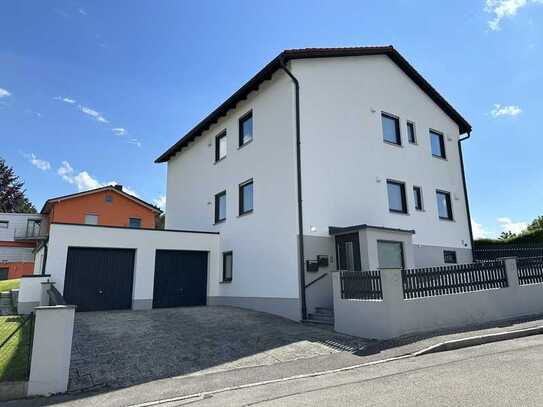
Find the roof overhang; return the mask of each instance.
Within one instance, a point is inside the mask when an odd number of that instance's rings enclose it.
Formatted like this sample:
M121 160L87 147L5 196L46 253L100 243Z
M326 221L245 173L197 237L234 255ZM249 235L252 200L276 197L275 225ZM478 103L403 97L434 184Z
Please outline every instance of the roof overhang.
M250 92L258 89L264 80L269 80L276 71L281 68L281 61L286 62L290 60L314 58L342 57L372 55L386 55L432 99L458 126L460 134L471 132L471 126L415 69L393 46L377 46L372 47L330 48L314 48L286 50L282 52L270 62L223 103L187 133L182 138L156 159L154 163L161 163L166 162L214 124L241 101L246 99Z
M398 228L393 228L381 226L377 226L365 224L359 224L361 225L356 225L344 227L329 226L329 235L336 235L359 231L360 230L370 229L391 232L411 234L416 234L415 230L402 229Z

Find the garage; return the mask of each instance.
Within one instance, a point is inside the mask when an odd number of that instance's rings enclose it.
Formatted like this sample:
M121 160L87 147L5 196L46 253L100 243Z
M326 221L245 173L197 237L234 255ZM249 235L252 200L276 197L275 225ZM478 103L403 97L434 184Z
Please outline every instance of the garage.
M174 250L156 250L153 299L153 308L205 305L207 296L207 285L208 253L204 251Z
M134 269L135 249L100 248L88 247L69 247L67 255L64 289L64 297L68 303L77 305L77 311L94 311L107 310L130 309L132 304L132 292Z

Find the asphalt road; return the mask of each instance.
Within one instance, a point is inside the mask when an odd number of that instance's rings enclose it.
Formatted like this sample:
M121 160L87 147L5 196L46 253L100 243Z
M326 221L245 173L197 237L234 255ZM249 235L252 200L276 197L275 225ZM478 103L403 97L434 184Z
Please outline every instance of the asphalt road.
M230 375L240 375L242 371L224 372L214 376L204 375L191 378L195 382L188 386L187 379L157 381L123 390L107 391L97 394L84 394L8 402L0 405L21 407L48 406L76 407L85 406L193 407L224 406L335 406L418 406L543 406L543 335L539 335L422 356L405 358L376 364L301 378L282 376L279 382L255 384L265 376L255 374L244 384L253 383L248 387L219 390L234 384L228 382ZM277 369L282 365L276 365L268 368ZM309 363L304 359L297 363ZM342 354L331 356L339 358ZM247 370L254 373L259 370Z
M168 407L190 405L195 407L222 406L320 406L433 406L543 406L543 335L519 339L412 358L331 374L215 394L206 398L200 397L161 404L160 407Z

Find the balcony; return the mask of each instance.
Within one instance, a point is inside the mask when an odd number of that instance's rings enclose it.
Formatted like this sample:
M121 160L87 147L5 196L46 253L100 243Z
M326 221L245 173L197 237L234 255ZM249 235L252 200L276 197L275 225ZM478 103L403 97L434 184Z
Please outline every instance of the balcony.
M18 241L37 240L44 240L48 238L48 232L45 228L35 227L30 228L22 229L14 229L14 240Z

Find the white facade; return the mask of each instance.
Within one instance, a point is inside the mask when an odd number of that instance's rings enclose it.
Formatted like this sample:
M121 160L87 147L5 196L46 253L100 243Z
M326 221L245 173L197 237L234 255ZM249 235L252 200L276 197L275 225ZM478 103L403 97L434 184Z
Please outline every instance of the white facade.
M330 256L330 266L312 275L306 274L306 282L334 268L335 247L328 226L346 227L361 224L415 231L412 240L415 252L410 251L409 264L426 266L429 261L443 263L443 249L459 250L461 261L471 261L470 236L458 144L460 127L386 55L348 57L295 59L289 61L289 68L300 83L301 160L305 249L307 261L321 254ZM279 69L269 81L265 81L252 93L168 161L166 227L171 228L194 228L221 232L221 252L233 251L233 280L227 283L210 281L210 303L228 304L266 310L297 319L300 310L285 312L284 301L288 300L292 309L299 307L298 234L295 110L293 81ZM386 179L404 182L409 214L390 213ZM381 111L400 117L402 146L391 145L383 141ZM238 185L251 177L254 181L254 212L238 217ZM238 149L238 119L249 111L253 113L253 141ZM437 211L436 189L450 192L454 220L440 220ZM227 218L225 222L214 225L214 196L223 190L227 192ZM444 133L446 159L432 157L429 129ZM215 136L227 129L227 158L215 163ZM424 211L414 211L413 186L422 187ZM408 120L415 124L417 144L408 143L406 124Z
M14 241L20 239L31 237L36 237L43 236L47 229L47 218L40 214L12 213L0 213L0 241ZM28 222L30 220L41 221L41 227L37 229L29 227Z

